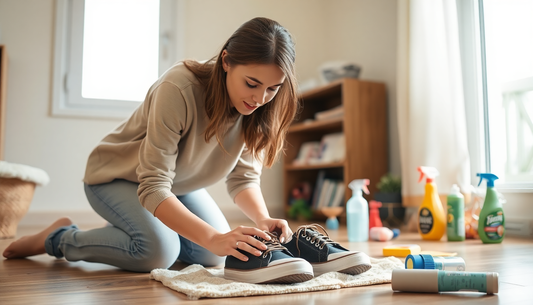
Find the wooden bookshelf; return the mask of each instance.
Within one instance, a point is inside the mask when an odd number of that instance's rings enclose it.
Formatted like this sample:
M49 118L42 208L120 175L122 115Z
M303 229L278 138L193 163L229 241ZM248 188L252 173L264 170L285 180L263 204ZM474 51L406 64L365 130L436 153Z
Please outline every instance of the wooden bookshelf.
M7 53L5 45L0 45L0 160L3 160L4 148L5 129L6 107L7 99L6 101L7 83Z
M376 184L381 176L388 172L388 145L387 122L386 89L384 83L345 78L315 89L303 93L300 97L303 107L301 112L290 128L287 137L286 152L283 163L285 212L290 209L290 193L294 186L301 182L307 182L314 188L319 171L323 170L326 174L326 178L343 180L345 188L345 203L351 196L351 191L347 186L352 180L367 178L371 183L369 188L372 193L376 192ZM345 138L345 161L321 164L294 165L293 161L297 157L302 144L311 141L320 141L325 134L344 132ZM344 109L343 117L319 121L314 119L316 113L337 107L342 105ZM314 219L324 219L320 211L314 211Z

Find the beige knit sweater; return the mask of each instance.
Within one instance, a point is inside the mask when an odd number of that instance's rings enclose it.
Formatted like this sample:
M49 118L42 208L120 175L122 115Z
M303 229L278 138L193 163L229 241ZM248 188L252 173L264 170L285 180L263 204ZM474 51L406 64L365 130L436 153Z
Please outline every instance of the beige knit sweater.
M84 182L90 185L110 182L115 179L124 179L139 183L138 193L141 204L153 214L160 203L170 196L183 195L215 183L225 177L229 195L233 198L242 190L249 187L259 187L262 164L257 160L253 160L245 146L242 130L242 115L238 116L234 123L229 128L223 142L225 153L213 137L207 144L204 139L204 132L209 120L204 108L205 100L205 93L195 77L181 62L171 68L161 76L149 90L145 100L133 114L105 137L90 154L87 164Z

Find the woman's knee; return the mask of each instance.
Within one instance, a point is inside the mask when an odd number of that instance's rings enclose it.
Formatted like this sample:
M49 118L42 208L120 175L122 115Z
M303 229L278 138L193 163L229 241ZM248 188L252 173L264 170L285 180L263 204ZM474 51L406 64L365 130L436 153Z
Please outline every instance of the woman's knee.
M180 241L176 233L176 238L170 238L153 237L153 239L148 241L136 242L134 252L135 268L142 272L147 272L159 268L166 269L173 265L179 256L180 250Z

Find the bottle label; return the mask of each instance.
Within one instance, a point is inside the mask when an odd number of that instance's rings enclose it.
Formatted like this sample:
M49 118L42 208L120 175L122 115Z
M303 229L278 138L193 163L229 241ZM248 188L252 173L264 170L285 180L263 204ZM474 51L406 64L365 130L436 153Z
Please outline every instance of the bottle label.
M439 271L438 276L438 286L439 292L446 291L458 291L465 290L470 291L487 292L487 277L485 273L477 272L459 272L443 271Z
M419 216L419 225L420 231L424 234L426 234L430 232L433 227L434 220L433 222L433 216L430 210L426 208L422 208L420 211Z
M465 236L464 210L462 206L462 202L457 203L449 204L447 206L447 234L448 238L460 238L460 237L464 238Z
M491 213L486 216L484 226L484 231L488 239L493 240L497 240L502 238L504 234L505 230L504 225L504 219L503 210L499 209Z

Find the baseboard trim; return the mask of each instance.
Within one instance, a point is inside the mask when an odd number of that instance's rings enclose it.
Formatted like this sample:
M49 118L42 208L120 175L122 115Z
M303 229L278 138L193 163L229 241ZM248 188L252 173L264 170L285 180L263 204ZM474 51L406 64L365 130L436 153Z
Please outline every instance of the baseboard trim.
M529 219L515 218L508 218L506 219L505 220L505 225L506 235L516 236L533 237L533 221Z
M74 223L80 226L96 226L105 225L106 221L102 217L92 210L86 211L38 211L34 212L30 211L23 217L19 223L19 226L28 227L46 227L52 223L59 218L67 216L72 219Z

